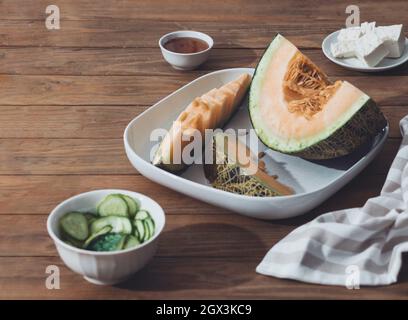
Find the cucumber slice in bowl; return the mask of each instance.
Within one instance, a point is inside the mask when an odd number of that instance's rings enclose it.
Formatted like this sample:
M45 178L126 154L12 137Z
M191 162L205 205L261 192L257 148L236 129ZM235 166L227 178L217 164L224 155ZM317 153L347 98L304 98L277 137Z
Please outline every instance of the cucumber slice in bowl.
M97 207L97 211L99 215L103 217L106 216L116 216L129 217L129 208L126 201L124 199L121 195L115 194L111 194L113 195L109 195L102 200Z
M139 220L143 220L151 217L150 216L150 215L148 211L144 210L140 210L136 213L135 218L135 219Z
M100 236L92 242L91 243L88 247L89 250L96 251L112 251L121 250L124 244L126 237L126 235L124 235L116 233L108 233L101 236Z
M125 243L123 249L127 249L135 247L141 244L141 242L136 237L132 235L128 235Z
M91 228L91 233L93 234L99 231L103 228L107 226L109 226L112 228L111 232L114 233L131 234L132 232L132 225L129 219L124 217L114 216L106 216L108 217L104 217L96 219L91 225L90 230Z
M143 221L145 225L149 232L149 237L145 240L147 240L153 236L155 232L155 228L154 221L150 218L148 218Z
M134 224L135 230L135 234L138 238L139 241L142 242L144 241L146 231L143 223L142 220L135 220Z
M121 194L121 196L125 201L127 203L128 209L129 210L128 213L130 218L134 218L137 212L139 211L140 207L140 203L138 200L126 195Z
M143 220L143 222L144 230L145 230L143 242L146 242L150 237L150 230L147 224L146 225L146 220Z
M84 242L82 241L77 240L65 234L63 234L62 238L64 241L66 243L74 247L79 248L83 248L84 246Z
M121 240L117 243L116 250L122 250L124 248L128 235L122 235Z
M86 217L88 224L90 224L98 218L95 214L91 213L85 213L84 216Z
M67 235L71 238L76 240L83 241L88 238L89 234L88 223L86 218L83 213L77 212L69 212L63 216L60 220L60 226L62 233Z
M105 234L109 233L112 231L112 227L108 225L107 225L95 233L92 234L85 242L83 246L85 248L87 248L91 243L94 240L98 237Z

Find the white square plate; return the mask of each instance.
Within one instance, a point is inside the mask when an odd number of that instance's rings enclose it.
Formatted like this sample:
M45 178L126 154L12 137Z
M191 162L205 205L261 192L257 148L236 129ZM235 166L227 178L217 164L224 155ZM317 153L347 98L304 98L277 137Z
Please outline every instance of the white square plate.
M338 159L322 161L309 161L293 156L283 154L267 149L259 142L259 151L264 150L267 155L263 158L268 172L279 175L279 181L293 188L296 194L290 196L270 197L253 197L240 195L214 189L205 178L202 165L194 164L180 175L170 173L154 166L150 162L150 155L152 148L157 142L150 142L150 133L157 128L169 129L172 123L181 111L195 98L212 89L217 88L235 79L244 72L254 75L254 68L237 68L217 71L203 76L186 85L160 101L130 122L124 133L124 141L126 153L131 163L141 174L158 183L192 197L248 216L265 219L278 219L292 217L306 212L317 206L345 185L373 160L380 150L385 141L388 134L388 126L372 141L350 155ZM224 128L245 129L252 129L248 113L248 102L245 98L242 104L234 116Z

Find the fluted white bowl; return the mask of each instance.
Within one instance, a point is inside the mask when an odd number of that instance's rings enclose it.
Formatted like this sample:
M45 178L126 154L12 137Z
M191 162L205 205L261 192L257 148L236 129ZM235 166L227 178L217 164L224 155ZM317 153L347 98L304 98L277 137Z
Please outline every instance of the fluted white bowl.
M139 193L124 190L112 189L105 189L103 190L97 190L79 194L64 201L52 210L47 221L47 229L50 236L53 240L60 256L64 263L73 271L81 275L88 281L96 284L109 285L122 282L141 269L151 260L156 251L159 237L165 225L165 215L163 210L159 204L150 198ZM155 233L151 239L137 247L124 250L109 252L97 252L77 248L66 243L60 239L59 220L66 213L72 211L87 211L94 212L97 205L106 195L118 193L124 194L139 200L141 204L141 208L148 210L155 222Z

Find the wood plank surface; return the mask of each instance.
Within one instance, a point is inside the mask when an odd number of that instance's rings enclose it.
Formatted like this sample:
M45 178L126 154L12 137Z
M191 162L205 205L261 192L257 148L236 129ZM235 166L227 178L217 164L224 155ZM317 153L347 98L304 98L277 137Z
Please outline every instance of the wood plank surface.
M236 215L231 213L221 214L213 216L197 213L193 215L183 214L171 216L168 220L162 236L157 255L161 257L250 257L252 252L257 256L262 256L267 251L269 246L275 243L293 229L291 225L267 222ZM48 215L33 215L29 216L12 214L10 215L0 215L0 257L15 256L58 256L53 243L47 233L45 226ZM22 235L21 230L27 230ZM237 247L237 243L242 244Z
M169 76L179 75L184 76L186 72L176 71L164 61L159 48L77 48L21 47L13 48L7 47L0 50L0 74L19 75L83 75L106 76L118 75ZM252 50L239 48L217 49L212 50L209 60L201 66L194 72L188 72L197 76L212 71L229 68L244 67L251 67L255 68L265 49L256 49ZM331 77L354 76L362 76L361 72L347 70L328 60L320 49L304 49L303 51L308 57ZM408 64L404 64L402 67L377 74L384 77L388 75L399 76L408 76Z
M398 284L380 288L364 288L352 291L344 288L313 285L258 275L254 269L269 248L293 229L328 211L364 205L367 198L378 195L400 142L399 120L408 113L408 63L392 71L369 75L344 69L327 60L321 51L321 43L326 35L344 26L346 1L263 1L250 2L242 0L209 1L179 0L146 0L52 1L61 9L61 29L51 31L44 28L45 10L50 1L1 0L0 8L0 299L25 298L127 299L244 298L291 298L403 299L408 297L408 260L404 265ZM348 80L371 96L379 105L390 123L390 137L377 158L354 180L317 208L300 217L270 222L247 218L188 197L152 182L137 173L127 159L123 149L122 132L131 120L163 97L198 77L214 70L238 67L255 67L265 48L277 33L281 33L293 42L332 78ZM100 287L89 284L64 266L46 232L45 222L48 214L59 202L79 193L100 188L119 188L137 191L152 197L162 205L167 215L167 224L156 256L149 266L126 283L110 287ZM157 42L164 33L181 29L199 30L210 34L215 39L215 46L208 61L196 71L186 72L175 71L163 61ZM380 25L402 23L408 26L408 2L404 0L377 2L360 0L359 5L363 20L377 21ZM61 267L61 290L47 290L44 285L46 266L52 264Z
M180 297L198 297L205 299L295 299L303 298L314 299L326 299L333 297L340 299L404 299L407 295L407 276L401 276L399 284L377 288L361 288L357 290L349 290L344 287L314 285L262 276L254 271L261 256L218 258L179 258L156 257L147 267L125 283L114 286L100 287L88 283L66 268L59 258L49 257L10 257L0 258L0 298L5 299L20 298L33 299L33 291L36 299L52 299L65 298L86 299L90 297L94 299L164 299L180 299ZM45 286L46 275L45 270L48 265L55 265L60 268L61 276L61 290L48 290Z
M135 174L137 173L128 160L125 153L122 139L0 139L0 175L8 175L12 174L19 175L33 174L38 175L62 174L79 175L83 174L87 175L126 174ZM400 139L389 139L382 150L379 155L369 166L364 172L364 174L370 175L386 174L390 165L398 150L400 143Z
M79 193L97 189L110 188L125 189L143 193L153 198L162 205L167 214L220 214L228 211L190 198L155 183L140 175L30 175L2 175L0 179L0 214L42 214L50 212L57 204L67 198ZM352 182L308 215L296 218L293 222L299 224L304 222L305 217L309 217L331 210L364 205L367 198L378 195L385 179L385 175L371 175L365 176L359 175Z
M55 105L51 106L4 106L0 106L2 114L0 118L0 139L17 138L39 138L56 139L61 138L76 139L80 138L87 139L107 139L114 138L118 139L122 138L124 130L129 122L143 111L147 109L147 106L132 105L130 106L59 106ZM398 114L405 112L403 107ZM396 115L394 123L398 120Z
M281 33L297 43L300 48L319 48L325 35L337 29L343 22L326 22L322 23L318 22L306 30L301 23L291 27L278 22L276 14L268 23L256 21L250 24L243 22L225 22L221 20L206 24L196 21L182 21L178 20L164 21L154 21L143 19L136 19L104 18L84 20L65 20L64 15L62 17L60 33L50 32L44 28L44 19L38 20L31 19L15 20L0 20L0 46L23 47L56 47L93 48L157 48L158 40L162 35L175 30L199 30L209 34L215 39L215 48L265 48L277 33Z
M201 73L191 72L166 77L158 76L84 76L36 75L0 75L0 105L151 105L196 78ZM370 77L362 76L343 76L342 80L347 80L366 92L380 105L398 106L408 104L408 76L379 76Z
M106 106L102 105L90 106L64 106L54 105L34 106L30 105L24 106L0 106L2 114L0 118L0 139L20 138L24 139L31 138L37 138L58 139L62 138L71 139L121 139L125 128L132 119L148 108L148 106L139 105L121 106ZM381 106L382 111L390 124L390 131L389 136L392 138L401 138L399 122L408 112L407 107L401 106Z
M319 5L321 1L313 0L307 3L301 3L297 0L277 1L262 1L252 4L244 0L226 0L221 2L216 0L200 1L183 0L163 1L140 0L136 2L132 0L122 0L118 2L110 0L101 0L97 2L76 0L67 1L61 0L54 0L54 4L59 6L64 18L70 20L77 20L101 18L119 19L123 18L130 19L145 19L153 22L164 20L169 21L180 20L204 22L218 21L221 16L223 21L230 22L237 21L246 22L250 24L256 21L266 22L271 21L277 21L287 26L305 23L311 24L311 20L323 21L331 23L340 22L345 23L345 8L348 4L344 1L338 0L331 1L331 5ZM50 3L46 0L40 0L29 2L22 0L3 0L0 7L0 19L45 19L45 9ZM380 23L394 19L403 22L406 18L403 9L408 6L404 0L389 1L386 5L375 5L369 0L361 0L358 4L361 11Z

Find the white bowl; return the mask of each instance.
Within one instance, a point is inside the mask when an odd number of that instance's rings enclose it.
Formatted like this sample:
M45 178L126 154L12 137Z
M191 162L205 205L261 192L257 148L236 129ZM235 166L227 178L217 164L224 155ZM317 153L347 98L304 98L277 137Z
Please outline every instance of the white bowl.
M214 42L212 38L206 34L200 32L194 31L176 31L167 34L161 37L159 41L159 45L163 56L166 61L174 68L178 70L190 70L194 69L203 63L208 59L210 52L213 46ZM205 41L208 45L208 49L195 53L178 53L167 50L164 46L169 40L176 38L180 38L183 37L187 37L199 39Z
M95 284L111 285L123 281L142 268L151 260L156 251L159 237L165 225L165 216L161 207L154 201L148 197L138 193L124 190L110 189L97 190L77 195L66 200L53 209L48 218L47 223L47 229L50 236L53 240L60 256L63 261L70 269L79 274L83 275L86 280ZM141 204L141 208L148 210L155 222L156 228L154 236L146 242L137 247L113 252L97 252L76 248L64 242L60 239L59 225L59 219L66 213L72 211L83 211L94 212L98 202L106 196L113 193L121 193L130 196L139 200Z

